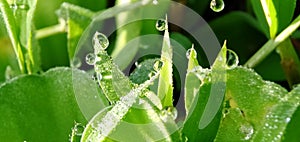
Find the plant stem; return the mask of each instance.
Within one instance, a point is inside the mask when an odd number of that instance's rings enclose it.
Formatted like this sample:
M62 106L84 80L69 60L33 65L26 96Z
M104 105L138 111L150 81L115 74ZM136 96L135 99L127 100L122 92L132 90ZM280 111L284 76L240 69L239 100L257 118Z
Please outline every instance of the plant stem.
M286 76L286 78L288 82L291 89L292 89L293 85L300 83L300 62L297 54L290 39L287 39L278 46L276 50L280 56L281 58L281 64Z
M300 25L300 14L287 28L278 35L275 39L271 39L256 52L245 64L245 66L252 68L259 64L262 61L273 51L276 47L290 36Z
M65 33L66 31L66 27L65 23L62 22L60 23L59 24L48 27L41 29L37 30L36 34L36 38L39 39L40 39L50 36L61 33Z

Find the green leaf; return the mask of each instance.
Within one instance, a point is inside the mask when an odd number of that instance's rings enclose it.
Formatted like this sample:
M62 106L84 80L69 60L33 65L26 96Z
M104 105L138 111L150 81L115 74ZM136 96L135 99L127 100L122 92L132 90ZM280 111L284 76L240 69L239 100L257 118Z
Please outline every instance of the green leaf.
M34 34L34 28L33 23L34 13L36 8L37 0L25 1L27 0L20 0L11 4L11 7L13 11L15 23L18 30L17 32L20 45L23 50L23 52L25 60L26 68L26 72L30 74L39 72L41 63L40 58L40 49L37 41Z
M15 20L12 9L11 9L6 0L0 0L0 10L2 13L2 14L6 28L7 31L12 43L14 50L15 53L17 57L20 71L23 73L25 73L25 59L24 55L22 51L21 44L19 40L18 34L19 30L17 27L17 22L16 24Z
M226 41L225 41L223 46L211 69L211 83L212 81L211 90L209 96L209 98L206 105L202 116L200 122L199 126L201 129L206 127L212 120L214 118L215 118L218 111L222 106L221 104L222 104L224 98L226 85L226 75L227 61L226 56L227 58L227 52Z
M213 141L217 133L218 127L220 122L223 98L225 93L226 73L226 51L227 53L226 43L225 43L219 54L211 70L205 69L199 66L188 72L186 80L185 94L187 114L184 124L182 132L185 137L190 141ZM194 62L193 60L197 58L191 56L189 63ZM191 50L192 56L196 51Z
M173 60L173 50L170 43L170 39L169 36L167 19L163 22L166 22L165 25L164 37L163 42L161 54L161 60L163 64L162 66L158 84L158 89L157 93L158 97L162 100L162 103L164 107L173 106L173 79L172 77L173 73L172 62L173 64L172 58Z
M193 71L194 68L195 70L198 65L199 67L199 64L197 60L197 54L194 48L192 46L192 48L188 50L189 55L189 59L187 73L185 83L185 103L186 115L189 116L190 114L191 107L199 90L200 86L202 82L201 81Z
M86 124L87 120L84 116L92 116L107 105L107 100L101 100L104 104L99 103L99 97L93 101L94 95L98 96L97 86L86 73L78 70L72 70L68 68L57 68L49 71L42 75L26 75L18 77L0 86L0 111L1 115L0 120L1 125L0 132L0 139L6 141L68 141L71 130L75 122ZM86 98L90 100L84 104L92 106L94 111L95 112L83 113L79 110L83 108L77 105L76 97ZM74 93L73 85L82 87ZM74 77L76 77L75 81L73 82Z
M112 107L110 107L100 112L90 121L85 130L81 141L121 141L136 141L145 140L150 141L165 140L169 141L173 139L179 139L180 137L177 126L174 121L172 117L169 117L166 113L166 116L160 116L160 108L156 107L158 105L153 105L153 99L149 99L158 96L152 95L146 88L149 87L158 76L160 72L155 72L157 73L144 83L134 88L126 95L120 98L120 100ZM132 133L136 134L132 137ZM161 131L156 131L159 129ZM159 100L158 98L155 100Z
M197 54L193 46L192 47L192 48L187 51L187 52L189 56L188 55L189 58L188 67L187 71L191 71L193 69L197 66L199 66L199 64L197 58Z
M255 0L251 0L254 10L255 13L265 33L268 38L275 38L276 34L281 31L289 25L292 19L294 12L296 4L296 0L289 0L285 1L279 0L265 0L259 1Z
M66 3L66 2L62 4L60 8L57 12L57 15L65 20L67 24L68 48L69 60L71 61L73 60L77 45L84 31L88 26L92 20L92 16L93 17L95 13L87 9L68 3Z
M223 111L223 118L221 122L216 141L280 141L282 138L287 125L296 109L299 105L299 94L289 93L285 89L278 85L267 81L263 81L261 77L251 70L242 67L238 67L228 70L227 71L226 109L225 107Z
M97 80L103 92L109 101L113 104L117 102L120 98L121 97L127 94L131 90L134 85L132 82L130 82L129 78L124 75L122 71L120 71L117 65L113 62L112 58L108 54L106 50L107 47L103 47L103 42L107 43L105 46L109 46L108 45L108 40L102 33L96 32L93 37L95 62L94 65L94 69L97 75ZM104 41L99 41L98 36L104 36L102 37Z
M20 26L21 33L20 37L21 43L25 41L25 44L22 45L25 46L27 48L28 52L25 58L27 58L26 61L27 69L29 73L36 73L39 71L40 71L41 62L40 53L40 48L37 40L35 37L34 29L35 27L33 25L34 14L36 9L37 1L39 0L29 0L31 1L24 0L26 1L25 6L26 7L27 3L29 8L28 11L24 12L26 18L23 19L22 15L14 17L19 20L16 21L20 21L20 24L25 24L26 26L26 28ZM26 30L25 31L24 35L22 35L22 30ZM20 11L25 11L21 9Z

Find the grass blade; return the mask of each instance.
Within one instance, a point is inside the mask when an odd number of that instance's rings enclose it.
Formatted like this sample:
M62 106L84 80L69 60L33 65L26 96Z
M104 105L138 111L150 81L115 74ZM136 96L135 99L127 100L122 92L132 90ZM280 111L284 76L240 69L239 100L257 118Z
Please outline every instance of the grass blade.
M21 73L25 73L26 72L25 65L25 61L21 46L21 43L19 42L18 33L19 32L17 28L17 27L12 10L8 4L6 0L0 0L0 10L1 10L4 21L7 31L12 43L14 50L15 53L17 57L19 66Z
M164 27L165 29L163 42L161 56L161 60L163 64L161 69L161 73L159 78L158 87L158 94L157 92L158 97L162 100L163 107L173 106L173 77L172 79L173 72L172 65L173 51L170 42L169 34L168 29L168 25L167 20L163 21L166 22L165 25L167 27Z

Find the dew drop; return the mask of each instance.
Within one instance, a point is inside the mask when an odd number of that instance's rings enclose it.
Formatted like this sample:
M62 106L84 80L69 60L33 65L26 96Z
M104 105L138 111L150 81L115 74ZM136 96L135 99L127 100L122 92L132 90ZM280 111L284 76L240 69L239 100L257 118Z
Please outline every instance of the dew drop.
M233 51L229 49L227 49L226 59L227 57L226 61L227 67L230 69L234 68L238 66L239 60L237 54Z
M189 59L190 59L190 54L191 56L192 49L188 49L186 53L186 58Z
M174 107L165 107L160 113L160 118L165 122L169 119L167 118L172 118L170 119L175 120L177 118L178 112L176 108Z
M178 114L178 112L176 108L174 107L168 107L167 112L168 110L169 117L170 115L172 119L175 120L177 118Z
M93 40L93 44L95 52L96 53L100 52L98 51L101 50L105 50L109 45L109 41L107 37L103 34L98 32L97 31L94 35Z
M11 3L10 8L14 10L19 10L17 9L22 10L29 10L29 5L23 4L12 4Z
M155 5L159 4L158 3L158 0L153 0L152 4L153 3Z
M155 74L154 70L153 72L152 70L148 75L149 78L152 78Z
M97 81L97 74L95 72L92 76L91 74L91 77L93 81Z
M76 137L77 136L81 136L83 133L85 128L82 124L78 123L75 123L75 125L73 129L72 130Z
M239 129L242 134L244 134L244 138L242 139L247 140L251 139L252 136L254 132L253 126L249 124L244 124L242 125L241 125L240 129Z
M71 66L75 68L79 68L81 65L82 64L80 59L78 58L74 58L71 64Z
M14 73L11 67L9 66L7 66L5 72L5 79L7 80L11 79L14 75Z
M101 73L97 73L97 80L99 81L103 80L101 79L103 78Z
M158 61L155 61L153 68L155 71L160 71L161 67L162 69L163 63L161 60L156 60Z
M198 78L199 79L203 82L205 82L205 79L208 79L206 81L210 82L209 78L210 79L211 78L207 75L209 75L209 70L208 69L204 69L200 66L197 66L195 67L190 71L193 72Z
M96 59L95 54L91 53L90 53L86 55L86 63L89 65L94 65L95 63L95 57Z
M285 120L286 123L289 123L291 119L290 117L287 117Z
M136 68L140 68L142 66L137 62L133 63L135 64Z
M167 29L167 21L164 19L159 19L158 21L157 19L156 25L156 29L159 31L163 31Z
M212 0L210 4L210 8L215 12L219 12L223 10L225 6L224 1L222 0Z
M142 98L146 97L146 94L143 92L139 94L139 97Z

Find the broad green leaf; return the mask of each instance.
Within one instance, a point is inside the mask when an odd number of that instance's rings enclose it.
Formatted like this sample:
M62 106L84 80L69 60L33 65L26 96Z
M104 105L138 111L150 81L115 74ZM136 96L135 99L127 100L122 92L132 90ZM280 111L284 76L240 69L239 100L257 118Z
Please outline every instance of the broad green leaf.
M162 46L161 57L162 64L161 71L158 84L158 89L157 93L158 97L162 100L162 103L164 107L173 106L173 79L172 77L173 73L172 62L173 64L172 58L173 60L173 50L170 43L170 39L169 36L167 18L164 22L164 24L165 24L163 28L165 29L164 33L164 37Z
M252 5L254 9L255 14L262 27L263 30L268 38L275 38L276 34L286 28L291 21L294 14L294 12L296 4L296 0L289 0L285 1L279 0L260 0L262 1L255 0L251 0Z
M0 10L2 13L2 14L6 28L8 34L11 40L14 50L15 53L17 57L20 71L23 73L25 73L25 59L24 55L22 51L21 43L20 43L18 35L19 31L18 27L17 29L17 24L15 21L15 20L12 9L11 9L6 0L0 0Z
M71 130L75 122L86 124L87 121L80 109L81 106L77 106L76 96L78 96L90 98L90 94L94 99L94 95L98 95L97 87L96 92L90 87L96 87L95 84L86 73L78 70L72 70L68 68L55 68L41 75L26 75L15 78L10 81L5 83L0 86L0 111L1 115L0 120L1 125L0 132L0 139L3 141L68 141ZM100 103L94 100L87 102L92 106L96 107L92 115L96 114L99 110L103 108ZM74 84L81 87L81 90L74 92L73 87ZM73 82L72 77L76 76L76 81ZM104 103L106 100L102 100Z
M280 141L283 137L286 127L299 104L299 94L289 93L285 89L274 83L262 80L261 77L251 70L241 67L237 67L227 71L226 107L223 111L223 118L221 122L216 141Z
M154 82L153 81L158 77L159 73L160 72L156 72L151 78L144 83L134 88L126 95L121 97L119 101L112 107L110 107L100 112L90 121L85 130L81 141L135 141L145 141L143 140L152 141L163 140L170 141L173 139L179 139L180 137L177 126L174 122L173 117L166 114L160 114L157 105L153 105L149 92L145 89ZM133 132L135 135L133 138L132 135ZM153 98L158 96L152 95ZM158 98L155 100L159 100Z
M76 48L81 36L84 31L88 26L92 20L92 16L93 17L95 13L87 9L68 3L63 3L60 8L57 12L58 16L66 21L68 28L67 26L68 40L68 49L69 59L70 61L73 60Z
M205 69L199 66L194 68L192 71L188 72L186 80L186 91L185 97L187 113L182 132L184 137L185 137L190 141L213 141L217 133L218 127L220 122L223 99L225 93L226 73L226 51L227 53L226 43L225 43L213 65L211 70ZM192 59L196 57L190 57L190 62L194 62ZM192 56L194 52L192 49Z

